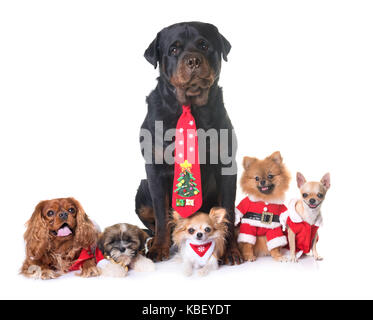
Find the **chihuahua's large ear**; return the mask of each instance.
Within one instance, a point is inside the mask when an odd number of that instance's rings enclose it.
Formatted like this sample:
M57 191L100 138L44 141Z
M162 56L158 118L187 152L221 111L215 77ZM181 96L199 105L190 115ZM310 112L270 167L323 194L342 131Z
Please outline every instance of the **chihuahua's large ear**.
M297 184L298 188L301 188L306 182L306 180L304 176L299 172L298 171L296 176Z
M159 44L159 40L160 34L159 32L156 37L150 44L146 50L144 54L144 56L148 62L152 64L155 67L153 68L157 68L157 64L160 60Z
M283 161L283 159L280 152L278 151L274 152L271 156L270 154L269 158L278 164L281 164Z
M181 216L177 211L173 210L172 213L172 217L175 223L176 222L177 222L183 218Z
M322 177L321 182L326 189L328 190L330 187L330 175L331 174L327 173Z
M222 56L224 60L224 61L228 61L227 58L228 55L231 49L231 45L227 39L221 34L220 35L220 41Z
M224 208L218 207L213 207L210 211L209 215L212 220L219 224L225 222L227 222L226 218L227 212Z
M251 166L253 162L254 163L257 159L253 157L251 157L245 156L243 160L243 167L246 171L250 166L250 164Z

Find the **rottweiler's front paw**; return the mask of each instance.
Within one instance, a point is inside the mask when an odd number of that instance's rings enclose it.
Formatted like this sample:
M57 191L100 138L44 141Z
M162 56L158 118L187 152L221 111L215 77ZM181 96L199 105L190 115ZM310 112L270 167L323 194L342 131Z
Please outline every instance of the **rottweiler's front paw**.
M167 245L162 245L154 241L153 242L147 254L147 257L153 261L155 262L164 261L169 259L169 246Z
M243 258L241 253L237 245L233 245L233 246L228 247L225 252L225 253L221 259L221 264L230 265L238 265L242 263L243 263Z

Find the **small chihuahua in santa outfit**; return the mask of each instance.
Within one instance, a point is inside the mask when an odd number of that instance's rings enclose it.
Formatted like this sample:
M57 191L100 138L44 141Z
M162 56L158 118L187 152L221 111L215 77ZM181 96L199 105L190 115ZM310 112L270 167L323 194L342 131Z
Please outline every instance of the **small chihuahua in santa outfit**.
M323 176L320 182L307 182L304 176L298 172L297 175L297 184L302 196L302 199L295 199L291 200L288 206L288 212L281 217L281 224L287 229L290 253L290 262L297 262L299 257L312 251L313 256L316 261L323 259L317 254L316 246L318 239L318 228L322 223L321 206L325 198L327 192L330 187L330 174L328 173Z
M246 261L255 261L257 256L270 255L277 261L287 261L281 252L281 248L287 244L287 239L282 229L280 222L280 215L287 211L287 207L283 204L285 200L285 193L289 187L290 175L284 164L280 152L275 152L262 160L251 157L244 157L243 163L244 171L241 180L242 191L248 195L240 202L235 211L236 215L235 225L239 227L238 243L243 257Z
M218 268L218 262L224 253L225 245L225 240L227 233L227 228L226 209L217 207L211 209L209 214L201 212L198 212L187 218L183 218L174 210L173 217L174 230L172 235L173 241L179 250L179 256L182 260L184 268L184 274L188 276L192 275L194 269L199 269L198 274L202 276L207 275L209 272Z

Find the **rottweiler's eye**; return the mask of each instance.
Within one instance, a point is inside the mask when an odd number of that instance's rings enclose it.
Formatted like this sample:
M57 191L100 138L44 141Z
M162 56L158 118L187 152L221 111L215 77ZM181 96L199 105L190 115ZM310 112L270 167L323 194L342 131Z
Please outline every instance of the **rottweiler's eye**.
M69 208L68 211L73 214L76 212L74 208Z
M54 211L50 210L47 212L47 216L50 217L54 215Z
M189 228L188 231L191 235L192 234L196 231L192 228Z
M319 199L323 198L323 194L319 193L317 194L318 198L321 198Z
M308 194L306 193L304 193L302 194L303 198L307 198L308 196Z
M268 177L268 179L273 179L274 176L271 174L269 174Z
M259 181L260 179L257 175L255 178L256 181Z
M211 228L209 227L207 227L204 229L206 233L210 233L211 232Z
M203 50L203 51L207 51L208 49L209 48L207 43L205 42L207 41L202 40L201 39L198 43L199 48Z

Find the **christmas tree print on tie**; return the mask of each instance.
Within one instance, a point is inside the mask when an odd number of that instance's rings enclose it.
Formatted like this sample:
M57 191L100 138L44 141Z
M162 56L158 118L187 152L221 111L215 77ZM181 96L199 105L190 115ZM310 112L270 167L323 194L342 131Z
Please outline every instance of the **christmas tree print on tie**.
M186 160L185 159L185 163L180 164L180 166L182 170L180 174L180 176L177 180L178 182L176 185L176 189L174 192L178 193L178 195L186 198L191 197L198 194L199 190L197 189L197 185L194 181L196 180L191 172L192 165Z

